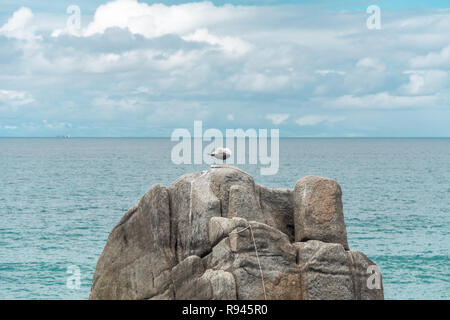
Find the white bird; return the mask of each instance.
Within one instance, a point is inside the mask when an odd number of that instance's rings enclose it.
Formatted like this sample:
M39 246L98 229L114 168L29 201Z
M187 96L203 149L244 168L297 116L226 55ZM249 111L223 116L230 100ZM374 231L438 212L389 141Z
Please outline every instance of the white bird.
M231 150L228 148L224 148L221 147L217 148L211 153L209 155L223 161L224 164L225 160L231 156Z

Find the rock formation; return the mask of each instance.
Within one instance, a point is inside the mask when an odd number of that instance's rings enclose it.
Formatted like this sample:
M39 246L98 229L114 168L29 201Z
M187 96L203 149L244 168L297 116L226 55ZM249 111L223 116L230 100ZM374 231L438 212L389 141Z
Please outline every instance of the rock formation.
M306 177L296 183L294 190L269 189L256 184L251 176L237 168L225 165L212 167L206 171L183 175L168 188L158 184L153 186L142 198L137 205L128 211L114 228L98 261L93 279L90 299L383 299L383 288L368 288L369 266L375 264L362 253L349 250L342 206L340 186L336 181L318 177Z

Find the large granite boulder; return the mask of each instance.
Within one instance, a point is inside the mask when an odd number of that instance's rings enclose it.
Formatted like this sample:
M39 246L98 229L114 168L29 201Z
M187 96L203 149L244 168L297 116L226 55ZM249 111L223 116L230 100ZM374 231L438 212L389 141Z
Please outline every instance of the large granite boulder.
M312 300L331 299L351 300L355 299L362 300L378 300L383 299L383 289L368 289L367 282L370 276L368 272L368 267L375 264L363 254L357 251L347 251L341 244L333 243L326 243L316 240L311 240L306 242L297 242L293 244L298 248L297 261L302 269L302 281L301 285L304 299Z
M295 238L296 241L303 241L311 239L325 241L323 242L338 243L343 245L345 249L349 249L347 238L346 228L344 220L342 200L341 201L342 192L340 186L336 181L331 179L313 176L308 176L297 181L294 191L295 212L294 210Z
M348 250L341 198L341 190L336 181L317 177L308 177L298 181L294 190L270 189L257 185L251 176L237 168L225 165L211 167L206 171L183 175L168 188L156 184L147 192L136 206L129 210L114 228L98 261L93 280L90 299L383 299L383 287L368 286L374 263L360 252Z

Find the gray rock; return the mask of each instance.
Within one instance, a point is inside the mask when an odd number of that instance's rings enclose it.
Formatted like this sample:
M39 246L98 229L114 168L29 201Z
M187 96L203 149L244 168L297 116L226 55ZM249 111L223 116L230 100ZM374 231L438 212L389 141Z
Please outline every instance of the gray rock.
M294 212L295 234L295 241L318 240L325 242L342 244L345 249L349 249L347 238L347 234L344 219L342 201L342 192L338 183L334 180L326 178L312 176L308 176L297 181L294 190L294 198L295 208Z
M296 247L291 244L287 235L276 229L262 223L240 219L215 218L209 228L216 228L219 223L223 226L220 230L226 230L221 234L223 238L218 244L214 246L212 252L202 259L206 268L214 270L223 270L232 274L236 282L236 294L238 299L274 299L299 299L301 293L299 268L296 263Z
M260 205L265 219L265 223L287 234L292 243L294 240L294 206L293 191L286 189L271 189L257 185L256 190L260 200Z
M172 277L174 285L175 299L186 300L227 300L236 299L236 287L234 277L228 272L221 270L205 270L202 260L197 256L189 256L172 269Z
M219 166L210 169L210 189L220 201L221 207L221 217L233 217L229 211L229 207L230 203L229 199L230 195L230 188L233 186L241 186L241 188L245 189L254 194L255 186L253 178L247 173L237 168L227 165L223 166Z
M230 232L238 227L245 228L249 225L246 220L241 218L236 217L231 219L220 217L212 217L209 222L209 239L211 246L215 245L221 240L225 237L229 235Z
M353 277L355 285L355 295L356 299L363 300L384 300L384 292L381 273L379 269L374 262L370 260L367 256L362 253L358 251L347 251L349 258L352 262L353 268ZM374 278L379 277L379 287L377 287L376 279ZM374 270L372 271L369 269L370 265ZM368 282L372 283L369 287Z
M175 241L171 244L176 247L177 261L180 261L191 255L202 256L211 251L207 227L210 219L214 217L236 217L241 216L264 220L255 194L255 185L252 177L241 170L228 166L224 166L197 173L185 175L178 179L169 187L172 227L171 232Z
M210 189L211 171L205 171L193 174L185 175L175 181L168 189L170 196L171 220L171 226L172 244L175 248L177 256L177 263L191 255L196 255L201 256L211 251L211 247L209 243L208 230L205 226L208 226L209 221L212 217L221 216L220 204L219 200Z
M355 295L352 278L351 265L343 246L339 244L324 243L319 241L312 240L305 243L295 243L298 247L298 260L299 264L302 268L302 297L306 300L333 300L337 299L346 300L350 300L354 299Z
M240 217L249 220L265 222L259 202L256 196L255 189L255 185L231 185L229 191L229 203L227 217L231 218L234 217Z
M327 243L314 240L304 242L298 242L294 244L298 250L298 263L301 268L302 286L302 297L306 300L352 300L383 299L383 289L370 289L367 285L367 280L369 277L367 270L368 266L374 264L368 258L361 253L356 251L346 251L341 244Z
M176 180L168 189L160 185L153 186L142 198L136 206L129 210L114 228L98 261L93 280L90 299L299 299L383 299L383 288L380 281L380 289L374 289L369 269L375 265L362 253L348 250L342 207L340 187L335 181L317 177L308 177L297 182L294 190L269 189L255 184L251 176L235 167L220 165L205 171L185 175ZM306 241L315 238L322 241Z
M137 206L128 211L111 232L105 247L97 263L92 285L90 299L142 299L149 298L166 290L172 282L168 273L176 263L174 250L170 242L170 221L169 198L167 189L160 185L155 185L144 195Z
M264 299L264 290L268 299L300 299L300 276L299 269L296 263L296 252L295 247L291 244L287 235L280 231L265 224L257 222L249 222L251 228L237 233L231 233L229 237L230 250L233 254L233 261L231 271L235 277L236 281L238 298L243 300ZM236 232L243 229L237 228Z

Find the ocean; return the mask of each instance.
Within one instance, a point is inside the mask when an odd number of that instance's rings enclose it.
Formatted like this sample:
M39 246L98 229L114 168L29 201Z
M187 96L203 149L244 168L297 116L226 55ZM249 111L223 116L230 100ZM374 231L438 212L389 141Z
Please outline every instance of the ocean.
M127 210L134 205L153 184L158 183L168 186L181 175L189 172L206 169L209 165L174 165L170 157L173 144L169 139L111 138L0 138L0 299L87 299L96 262L106 242L109 232ZM254 176L255 182L270 187L293 188L297 180L308 175L317 175L336 179L342 187L345 219L350 249L362 251L379 266L382 273L386 299L450 299L450 139L280 139L280 167L277 175L261 176L258 166L247 165L239 166ZM74 268L80 271L81 282L79 287L66 285Z

